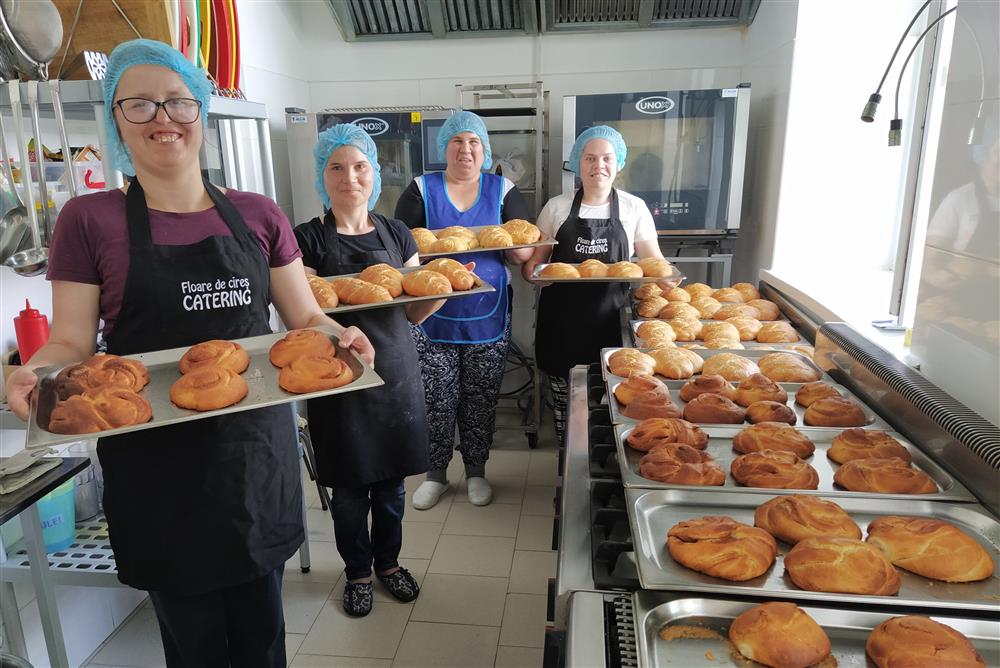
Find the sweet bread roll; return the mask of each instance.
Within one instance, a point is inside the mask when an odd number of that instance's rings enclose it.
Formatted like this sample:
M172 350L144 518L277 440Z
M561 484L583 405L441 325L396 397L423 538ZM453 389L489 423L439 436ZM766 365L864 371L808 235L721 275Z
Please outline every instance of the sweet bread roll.
M735 389L732 384L721 376L717 375L708 375L702 374L691 379L682 386L680 390L680 400L688 402L703 394L715 394L732 400Z
M878 547L895 566L928 578L948 582L972 582L987 579L993 575L995 566L992 558L979 542L951 523L936 519L915 517L883 516L869 524L867 542Z
M692 300L690 305L698 311L699 319L712 319L721 307L722 303L710 297L700 297Z
M641 301L636 307L636 312L640 317L647 318L656 318L662 309L670 303L663 296L657 296Z
M324 309L335 308L339 303L339 299L335 290L330 282L317 276L309 274L306 277L311 290L319 306Z
M638 265L628 261L622 261L611 264L608 267L607 277L638 278L643 277L643 269Z
M307 355L296 358L290 365L282 368L279 374L279 386L286 391L298 394L322 391L332 389L348 384L354 379L353 373L347 363L338 358L327 355Z
M641 393L621 409L621 414L626 417L637 420L643 420L653 418L679 418L682 412L672 401L666 388L662 387Z
M753 424L768 422L786 423L793 426L797 421L797 417L794 410L785 403L767 400L752 402L746 409L746 417L747 421Z
M863 532L843 508L835 503L816 496L800 495L787 495L773 498L758 507L755 512L754 519L755 526L762 528L778 539L793 545L807 538L821 536L837 536L860 541Z
M669 529L667 545L671 558L687 568L713 576L733 581L746 581L759 576L766 572L774 562L777 552L777 546L773 537L764 530L744 524L724 516L707 516L697 519L682 521Z
M716 290L704 283L696 282L682 287L682 288L690 294L693 301L700 297L710 297Z
M744 657L761 664L778 668L804 668L819 663L831 654L831 643L825 631L804 611L792 602L766 602L750 609L736 617L730 626L729 639Z
M59 434L85 434L120 428L148 422L152 416L152 410L147 400L135 392L122 386L109 385L70 396L66 399L57 403L52 410L48 427L48 431Z
M799 341L800 337L790 323L783 321L771 321L760 326L756 336L758 342L765 343L793 343Z
M805 345L796 345L794 346L789 346L788 349L794 352L801 354L810 359L814 359L815 355L815 349L813 346Z
M439 258L432 261L423 266L424 270L436 272L444 276L449 282L453 290L458 291L464 291L473 288L475 284L475 277L462 263L450 258Z
M358 276L360 280L383 287L390 295L393 298L400 296L403 292L402 283L402 273L395 268L385 263L379 263L365 268Z
M711 322L704 324L701 333L701 338L705 340L714 339L727 339L739 342L741 337L738 329L734 324L727 322Z
M863 409L857 404L851 400L843 397L826 397L813 402L806 410L803 417L805 425L824 427L850 427L861 426L867 423L867 417Z
M677 347L676 346L673 333L659 332L661 333L656 333L648 338L643 340L644 346L652 349Z
M614 375L627 378L633 375L640 374L653 375L656 361L649 355L633 348L622 348L610 354L608 358L608 369Z
M436 230L435 233L439 240L444 238L455 237L471 240L476 239L476 234L465 226L449 226Z
M751 359L731 353L720 353L707 358L704 364L703 373L720 375L731 381L740 381L760 371L757 366Z
M580 278L580 274L576 267L570 264L559 262L551 263L544 267L538 275L543 278Z
M825 592L888 596L895 595L900 588L900 578L894 567L877 548L859 540L837 536L816 536L800 540L784 557L785 568L793 583L801 589Z
M807 383L820 379L821 373L800 355L791 353L777 352L768 354L760 358L757 363L762 374L773 380L779 382Z
M205 365L221 366L239 374L245 372L249 365L249 355L240 344L223 340L209 340L196 345L187 350L179 361L179 369L182 374L186 374L193 369Z
M695 373L702 373L705 361L699 354L690 349L681 349L681 353L687 357L693 366Z
M741 350L746 348L738 340L725 338L712 338L704 341L704 348L718 350L722 349L729 350Z
M753 299L747 301L746 305L756 308L760 314L757 318L762 321L772 321L780 318L780 309L774 302L763 299Z
M170 388L170 399L177 407L201 412L220 409L238 403L248 394L248 385L242 376L226 368L209 365L195 368L180 377Z
M685 405L682 418L691 422L700 423L723 424L741 424L745 418L745 410L724 396L709 393L699 395Z
M644 277L654 277L661 278L673 275L673 266L668 260L658 257L641 258L636 264L641 268Z
M698 320L699 314L697 310L688 303L680 302L670 302L660 310L658 317L664 319L672 320L673 319L679 319Z
M513 246L514 244L512 237L508 232L498 225L487 226L480 230L478 236L478 241L481 248L504 248Z
M657 283L646 283L636 289L633 294L636 300L644 300L653 297L662 296L664 291L662 289Z
M855 459L872 458L888 458L895 457L903 460L908 464L912 464L912 457L910 453L901 443L884 431L878 430L867 430L860 428L850 428L837 435L833 440L827 455L831 460L842 464Z
M951 627L923 616L903 616L891 618L883 622L870 633L866 642L866 653L877 668L918 668L936 666L951 668L986 668L986 663L967 637Z
M672 443L658 446L650 451L641 458L639 468L640 475L647 479L670 484L709 486L722 486L725 481L725 473L708 453L684 443Z
M687 303L691 301L691 297L689 293L682 288L678 287L675 287L663 292L663 296L669 301L683 302Z
M593 278L600 277L606 277L608 274L608 268L607 264L599 260L593 259L589 259L582 262L578 267L578 271L581 277L589 277Z
M677 418L653 418L641 421L629 434L626 439L626 443L633 449L646 452L663 445L671 443L684 443L698 449L706 449L709 437L701 428L685 420Z
M740 341L750 341L756 338L758 332L762 329L763 325L758 319L746 317L738 316L729 319L723 322L731 324L738 330Z
M722 288L714 291L711 295L711 297L722 303L743 303L745 300L741 292L732 288Z
M733 450L742 453L749 453L767 450L791 452L802 459L810 457L815 452L815 446L809 438L788 424L778 423L760 422L744 429L733 437Z
M689 354L678 348L661 348L651 352L649 356L653 358L655 372L667 378L676 380L689 378L696 373L696 366Z
M523 219L512 219L501 226L512 238L515 244L530 244L538 242L541 236L541 231L537 226Z
M410 296L429 296L449 294L453 291L451 283L442 273L428 269L422 269L405 274L402 283L404 291Z
M93 356L84 362L66 367L60 371L55 380L54 389L60 400L89 391L113 386L128 389L137 392L142 390L149 381L148 369L139 361L108 354L102 354Z
M357 278L336 278L330 281L338 296L339 302L352 305L377 303L391 301L393 296L384 288Z
M938 492L938 486L926 473L912 467L904 460L897 458L868 458L851 460L839 466L834 473L834 482L849 491L897 494L929 494Z
M280 368L288 365L297 357L304 355L324 355L333 356L335 352L335 346L325 333L315 330L307 329L289 331L284 338L273 344L269 352L269 359L273 365Z
M667 389L663 382L648 374L639 374L628 377L614 388L613 393L618 402L624 405L628 405L640 395L647 392L656 390L666 392Z
M756 287L750 283L742 282L731 285L731 288L739 292L743 297L743 302L751 302L749 301L760 299L760 294Z
M838 390L830 384L820 381L813 381L802 385L795 393L795 402L803 407L807 407L816 401L822 398L842 396Z
M741 303L723 303L712 317L715 320L727 320L734 317L747 317L760 320L760 313L755 307Z
M659 320L649 320L641 322L637 327L636 332L637 336L643 339L647 339L662 336L674 340L676 336L673 329L669 323Z
M738 482L748 487L784 489L818 489L818 473L807 463L792 452L786 451L762 450L741 455L731 462L730 473Z
M738 384L732 397L735 402L745 407L760 401L771 401L783 404L787 403L788 394L779 384L760 373L755 373L742 380Z
M437 241L437 237L428 228L416 228L411 229L411 233L417 245L419 253L426 253L433 252L432 248Z
M434 253L459 252L471 250L472 246L472 240L461 236L456 235L454 236L447 236L437 239L431 246L429 252Z
M702 323L697 319L675 318L668 321L675 334L675 340L680 341L695 341L699 337L703 327Z

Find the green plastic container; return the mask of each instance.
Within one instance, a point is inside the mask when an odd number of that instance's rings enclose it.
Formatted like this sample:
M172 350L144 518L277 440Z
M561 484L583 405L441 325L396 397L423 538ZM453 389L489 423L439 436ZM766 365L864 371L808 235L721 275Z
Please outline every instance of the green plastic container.
M72 543L75 537L75 477L72 477L61 485L40 499L37 504L46 552L51 553L65 549Z

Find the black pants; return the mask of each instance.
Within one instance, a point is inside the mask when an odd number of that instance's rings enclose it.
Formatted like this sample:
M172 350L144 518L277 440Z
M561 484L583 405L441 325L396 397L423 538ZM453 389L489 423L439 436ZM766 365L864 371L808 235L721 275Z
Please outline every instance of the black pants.
M159 623L167 666L171 668L284 668L286 664L285 643L285 628L281 595L283 570L283 565L261 578L242 584L195 596L176 596L159 592L149 592Z
M396 478L358 487L345 488L333 487L330 506L333 518L337 548L346 566L345 570L348 580L358 580L370 576L373 564L376 572L383 572L398 566L398 557L402 543L402 520L405 504L405 493L402 479ZM372 517L370 534L368 524L369 511Z

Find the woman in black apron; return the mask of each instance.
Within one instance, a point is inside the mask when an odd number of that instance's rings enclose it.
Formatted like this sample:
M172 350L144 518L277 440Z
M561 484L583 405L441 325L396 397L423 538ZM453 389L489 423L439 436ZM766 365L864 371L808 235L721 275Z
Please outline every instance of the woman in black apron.
M632 257L662 257L651 215L641 199L612 187L615 177L624 164L627 151L622 136L609 126L594 126L580 134L571 151L569 165L582 180L582 187L572 195L562 195L550 200L539 215L537 223L544 233L553 236L558 242L557 246L539 248L523 268L523 276L529 281L536 265L543 262L581 263L589 258L611 263L628 260ZM626 303L629 288L623 283L599 283L594 285L573 284L549 285L542 288L538 304L535 341L535 356L540 369L548 375L553 398L557 439L563 440L569 371L573 366L597 361L602 347L621 345L620 310Z
M187 346L212 338L230 339L270 333L268 304L272 301L290 328L331 323L343 333L341 341L373 360L371 345L356 328L344 329L322 314L310 292L298 254L280 250L295 247L288 220L260 213L278 211L271 201L255 195L222 190L201 179L198 156L211 86L202 70L192 67L177 51L160 42L137 40L117 46L110 58L105 82L111 153L119 170L134 176L126 191L110 191L77 198L61 212L53 242L48 276L53 282L53 326L49 343L7 381L11 407L22 418L27 412L26 398L37 380L31 368L76 362L94 353L98 319L104 319L108 352L120 355ZM288 404L102 439L97 445L105 480L104 508L120 581L149 593L158 618L167 666L285 666L281 586L283 566L303 541L301 483L292 410ZM186 309L185 284L235 279L251 296L245 304L201 310ZM94 277L81 273L89 261Z
M332 488L331 511L338 550L345 563L346 579L342 607L352 616L368 615L373 602L372 570L396 599L412 602L420 591L415 579L396 561L402 544L403 478L428 470L428 442L424 394L417 352L407 323L420 323L444 302L432 301L342 315L341 320L368 330L379 359L378 370L386 385L369 391L308 401L308 418L320 484ZM376 205L382 186L375 142L356 124L339 124L321 132L315 149L317 188L328 212L294 229L307 271L322 276L356 273L373 264L383 263L398 267L418 265L417 247L405 224L368 211ZM371 532L367 524L371 512Z

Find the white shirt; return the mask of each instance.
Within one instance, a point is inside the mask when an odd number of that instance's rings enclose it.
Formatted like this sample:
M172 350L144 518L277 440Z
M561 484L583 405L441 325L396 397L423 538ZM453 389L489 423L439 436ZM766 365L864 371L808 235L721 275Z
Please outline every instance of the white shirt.
M635 256L635 242L654 240L658 238L652 216L646 204L641 198L617 189L619 203L619 215L626 234L630 256ZM559 229L568 216L572 205L574 194L564 194L552 198L547 202L538 216L536 224L544 234L551 238L555 237ZM604 205L592 206L581 203L579 217L586 219L606 219L610 217L610 202Z

